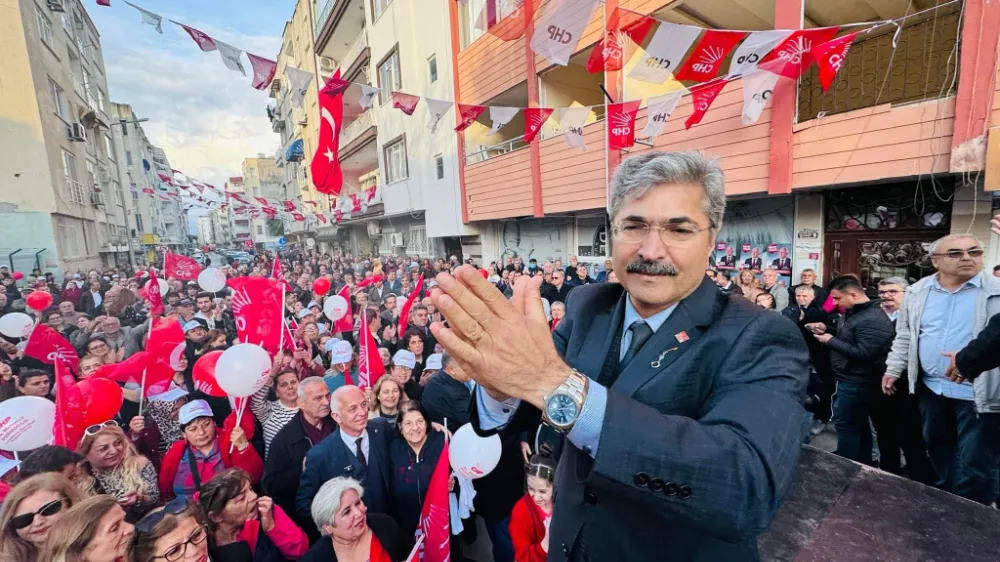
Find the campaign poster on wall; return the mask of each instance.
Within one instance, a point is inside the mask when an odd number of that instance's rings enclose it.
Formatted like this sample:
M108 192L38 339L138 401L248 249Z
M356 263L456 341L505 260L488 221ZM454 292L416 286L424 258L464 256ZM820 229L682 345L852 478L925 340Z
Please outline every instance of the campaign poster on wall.
M766 252L767 244L762 244L741 243L740 248L740 269L748 269L758 275L765 267L764 258Z
M777 271L779 276L779 283L787 287L790 286L792 270L791 257L791 244L784 244L772 243L767 245L767 253L765 259L766 267Z
M739 244L734 242L718 241L714 255L716 270L734 271L739 268Z

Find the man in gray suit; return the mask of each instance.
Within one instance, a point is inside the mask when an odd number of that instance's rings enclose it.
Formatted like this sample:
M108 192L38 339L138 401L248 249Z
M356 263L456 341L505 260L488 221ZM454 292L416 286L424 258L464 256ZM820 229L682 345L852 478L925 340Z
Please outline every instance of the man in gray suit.
M479 384L471 404L472 420L479 434L528 428L539 420L567 436L557 475L554 517L550 526L548 560L599 561L614 560L757 561L756 537L768 526L790 485L809 418L802 406L808 373L808 353L798 329L787 319L736 296L725 296L703 273L707 257L714 249L726 205L722 169L702 154L651 152L625 160L614 173L609 214L613 226L612 255L620 284L596 284L576 288L567 301L567 315L551 336L541 305L538 279L520 278L510 303L472 268L461 268L452 276L441 274L433 296L449 325L433 324L433 334Z

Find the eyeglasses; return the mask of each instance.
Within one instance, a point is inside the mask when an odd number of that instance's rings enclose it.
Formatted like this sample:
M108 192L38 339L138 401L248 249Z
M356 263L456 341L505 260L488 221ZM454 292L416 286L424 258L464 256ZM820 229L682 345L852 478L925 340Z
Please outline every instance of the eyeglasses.
M207 538L207 534L204 528L199 526L189 538L185 542L171 546L162 556L154 556L152 560L160 559L164 559L168 562L176 562L180 560L185 556L188 545L201 545Z
M135 526L138 531L147 534L153 533L155 526L161 522L166 515L178 515L184 512L187 508L189 503L187 497L177 497L169 503L161 510L150 513L138 521Z
M62 510L64 499L58 499L44 505L37 511L16 516L10 519L9 524L12 530L20 530L29 527L33 522L36 515L40 515L44 517L49 517L57 513Z
M97 424L89 426L85 430L85 437L89 437L95 435L101 431L106 428L113 427L117 428L120 425L114 420L109 420L101 424Z
M626 243L633 244L643 243L651 230L657 231L660 239L664 245L671 246L683 244L691 240L697 234L707 229L697 227L686 223L673 225L653 226L642 222L632 221L623 221L614 226L614 234Z
M890 296L902 293L904 291L898 290L880 290L877 292L878 296Z
M945 252L932 254L936 257L946 257L950 259L961 259L964 255L968 255L971 258L977 258L983 256L984 252L983 248L972 248L967 250L955 249Z

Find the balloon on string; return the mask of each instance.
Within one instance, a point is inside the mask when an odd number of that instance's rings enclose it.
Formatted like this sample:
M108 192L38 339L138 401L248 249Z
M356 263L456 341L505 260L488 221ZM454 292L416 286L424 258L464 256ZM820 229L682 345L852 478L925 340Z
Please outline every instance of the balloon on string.
M228 395L219 385L215 374L219 360L223 353L222 349L206 353L195 362L193 369L193 379L195 388L213 397L224 397Z
M215 378L218 384L227 394L237 397L248 397L254 394L269 381L271 369L271 362L269 354L261 347L255 344L244 343L236 345L224 350L215 367Z
M449 444L449 459L451 466L456 473L466 478L473 479L481 478L489 474L495 469L499 462L502 450L502 442L497 434L484 438L477 435L470 424L465 424L455 432Z
M336 321L345 316L347 312L348 306L346 299L339 295L334 295L325 300L323 309L326 316L332 321Z
M34 291L25 298L25 302L32 310L41 311L46 309L53 303L53 297L50 293L43 291Z
M331 287L330 281L325 277L320 277L314 281L313 286L313 290L314 294L319 295L326 295L329 291Z
M0 449L18 452L32 450L52 442L55 413L55 404L45 398L34 396L18 396L0 403Z
M197 281L202 290L215 293L221 291L226 285L226 274L217 268L207 268L199 273Z
M99 377L91 377L81 381L74 386L79 390L82 400L83 419L86 426L103 423L114 418L120 410L123 403L123 391L114 381Z
M30 335L34 322L30 316L24 313L18 312L13 312L0 316L0 334L13 338L22 338Z
M19 281L24 278L24 274L19 271L15 271L12 273L12 277L15 281Z

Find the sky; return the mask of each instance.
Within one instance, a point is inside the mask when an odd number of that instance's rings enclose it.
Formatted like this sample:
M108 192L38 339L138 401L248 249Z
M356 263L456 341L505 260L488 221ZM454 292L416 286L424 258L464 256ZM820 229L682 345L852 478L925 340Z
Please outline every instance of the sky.
M265 110L269 101L268 92L252 89L252 69L245 55L240 58L249 76L225 68L218 51L204 53L182 28L166 20L171 19L200 30L234 47L274 60L280 50L283 27L294 11L295 0L130 0L135 5L163 16L162 35L151 25L143 24L141 13L119 0L111 0L112 7L97 6L94 0L82 0L100 35L111 101L131 104L138 117L150 119L141 125L152 142L163 149L174 169L221 188L228 177L241 175L242 159L260 154L274 155L280 144L279 135L272 132ZM190 223L195 220L193 209Z

